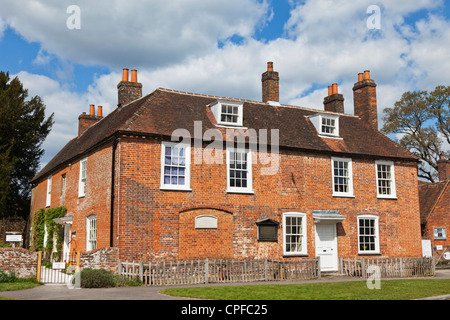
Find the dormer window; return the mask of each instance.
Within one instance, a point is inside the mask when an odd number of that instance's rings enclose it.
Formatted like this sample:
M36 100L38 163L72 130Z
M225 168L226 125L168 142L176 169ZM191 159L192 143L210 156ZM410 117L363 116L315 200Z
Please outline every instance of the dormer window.
M327 137L339 137L339 116L332 114L325 114L319 113L308 117L310 120L312 122L320 136Z
M336 125L336 119L322 116L321 130L322 135L323 134L336 135L337 128Z
M242 126L243 120L243 103L238 102L234 102L222 100L218 100L217 103L211 106L211 109L215 117L218 124L228 126Z

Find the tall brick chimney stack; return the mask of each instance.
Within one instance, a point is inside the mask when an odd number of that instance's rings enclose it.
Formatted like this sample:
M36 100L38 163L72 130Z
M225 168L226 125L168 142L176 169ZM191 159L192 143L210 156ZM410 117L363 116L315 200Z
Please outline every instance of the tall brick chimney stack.
M95 105L90 105L90 111L88 116L86 113L81 114L78 119L79 120L78 133L78 137L82 134L91 126L102 119L103 115L102 106L98 106L98 113L96 116L95 111Z
M128 104L135 100L136 100L142 97L142 84L137 82L137 71L132 69L131 74L131 81L129 81L129 69L123 69L122 81L117 85L118 91L118 106L119 108Z
M374 80L370 79L370 71L365 70L364 73L358 73L358 82L355 83L353 88L354 96L354 114L359 117L368 124L377 130L378 130L377 109L376 84Z
M279 102L279 73L273 70L273 62L267 62L267 71L262 74L262 99L264 103L270 101L275 102Z
M439 181L443 181L449 179L450 179L450 160L445 157L444 153L441 153L440 158L437 162L438 166L438 173Z
M344 113L344 99L343 95L338 93L338 87L336 83L332 84L334 85L328 87L328 96L324 98L324 110L339 113Z

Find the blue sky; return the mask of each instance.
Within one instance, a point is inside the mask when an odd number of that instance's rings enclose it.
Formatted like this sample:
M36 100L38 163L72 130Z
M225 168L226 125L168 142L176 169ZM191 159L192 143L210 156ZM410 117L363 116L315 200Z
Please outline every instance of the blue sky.
M346 112L353 113L352 87L359 72L369 70L377 85L379 119L382 124L383 109L392 105L406 90L431 90L438 85L449 85L448 73L442 71L450 69L450 2L442 0L353 1L345 0L216 0L153 0L149 1L129 0L90 1L84 0L2 0L0 11L0 69L20 78L32 95L42 96L48 113L55 113L55 125L44 145L46 153L42 160L43 165L70 139L77 134L77 115L89 110L89 104L102 105L106 114L112 111L117 103L116 85L120 81L122 68L138 69L138 80L143 83L144 95L159 87L230 97L261 100L260 74L265 71L267 61L273 61L275 69L280 72L280 102L320 109L328 86L336 82L344 95ZM68 29L67 20L71 17L66 8L75 4L80 10L81 29ZM374 16L366 11L371 4L380 7L379 28L370 30L366 21Z

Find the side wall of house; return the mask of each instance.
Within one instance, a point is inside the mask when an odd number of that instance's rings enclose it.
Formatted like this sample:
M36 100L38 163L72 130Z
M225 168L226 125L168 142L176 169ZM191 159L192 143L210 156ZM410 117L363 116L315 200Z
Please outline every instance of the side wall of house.
M190 191L169 191L160 189L161 163L161 141L156 139L131 139L121 139L119 145L120 161L117 207L115 219L118 223L116 243L120 250L120 257L124 259L181 258L208 257L259 258L283 258L283 213L297 212L306 214L307 256L315 257L315 223L312 210L338 210L346 219L337 225L337 233L339 257L358 257L358 236L357 217L361 215L373 215L379 218L379 240L381 257L421 256L421 241L417 184L416 164L395 162L396 199L377 199L375 159L359 158L352 159L354 197L332 197L332 167L330 155L305 153L291 150L282 150L279 171L273 175L262 175L262 169L268 165L253 164L253 194L227 193L226 155L223 150L223 164L191 163ZM271 219L279 222L277 242L258 242L256 222L263 219ZM216 216L219 224L215 230L195 229L195 217L204 214ZM191 146L191 158L200 151Z
M67 209L66 215L72 215L71 237L70 250L81 251L86 251L86 220L88 216L97 215L97 248L105 247L109 247L110 243L110 221L111 175L112 147L109 145L98 149L76 160L71 164L52 174L51 201L51 206L46 206L47 178L39 182L34 188L34 194L31 211L33 213L40 209L47 209L64 205ZM79 198L80 160L87 158L86 185L86 189L85 196ZM65 177L66 185L64 194L62 191L63 174Z
M446 246L450 246L450 215L449 211L450 205L450 184L448 184L440 199L436 205L427 222L424 237L430 239L433 246L441 245ZM435 239L434 234L434 228L446 228L446 239Z

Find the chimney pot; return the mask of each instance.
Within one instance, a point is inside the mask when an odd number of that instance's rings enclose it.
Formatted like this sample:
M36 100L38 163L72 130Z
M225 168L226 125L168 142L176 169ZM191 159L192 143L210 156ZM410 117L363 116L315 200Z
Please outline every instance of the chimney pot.
M98 106L98 112L97 116L99 117L103 117L102 106Z
M123 72L122 81L127 82L129 78L129 69L125 68L124 67Z
M359 82L363 81L364 77L363 78L363 73L358 73L358 82Z
M338 94L338 88L337 83L333 83L332 86L332 94Z
M331 86L328 86L328 96L324 98L324 110L327 111L338 113L344 113L344 100L343 95L338 93L338 88L337 83L333 83Z
M142 84L137 82L137 70L131 70L131 81L128 81L128 69L123 69L123 77L121 82L117 85L118 91L118 107L120 107L128 104L135 100L136 100L142 97Z
M136 83L137 83L137 70L132 70L131 73L131 82Z
M90 107L90 115L93 116L95 115L95 105L91 104Z
M370 79L370 72L371 71L367 70L365 71L364 72L364 80L366 80Z
M267 62L267 71L273 71L273 62Z

